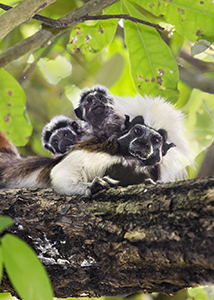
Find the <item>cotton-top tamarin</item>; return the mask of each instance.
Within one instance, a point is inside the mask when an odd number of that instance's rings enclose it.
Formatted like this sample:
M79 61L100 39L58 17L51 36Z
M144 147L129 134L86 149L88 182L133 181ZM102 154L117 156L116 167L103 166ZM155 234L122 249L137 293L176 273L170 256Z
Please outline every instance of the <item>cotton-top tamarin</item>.
M159 166L163 158L174 145L166 142L167 134L163 128L157 131L145 125L142 117L127 124L129 125L128 132L119 138L115 137L114 140L109 140L101 141L96 136L78 143L67 153L61 156L55 158L43 157L29 157L21 159L5 157L4 161L0 161L0 188L39 187L37 188L52 187L58 192L67 195L82 195L89 196L102 188L117 184L124 186L131 184L135 184L142 183L149 179L156 181L160 179ZM8 140L8 147L10 143Z
M135 97L120 97L112 95L109 92L105 87L98 85L94 85L91 89L87 89L82 95L80 99L79 105L75 110L77 117L81 119L83 124L87 130L99 137L105 138L110 138L115 136L120 137L124 132L124 124L126 124L125 115L130 116L131 120L135 117L140 115L143 116L146 126L158 130L161 128L167 132L167 143L172 143L177 147L173 147L164 157L160 164L160 180L164 182L173 181L177 179L182 179L187 176L186 167L187 165L193 166L193 158L191 153L186 135L184 124L184 114L165 99L161 97L156 97L136 95Z

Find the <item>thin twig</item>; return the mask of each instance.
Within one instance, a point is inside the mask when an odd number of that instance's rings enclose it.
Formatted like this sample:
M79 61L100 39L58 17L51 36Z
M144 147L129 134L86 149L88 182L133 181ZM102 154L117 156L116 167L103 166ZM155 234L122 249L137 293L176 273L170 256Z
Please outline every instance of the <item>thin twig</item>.
M71 25L73 23L79 22L83 22L89 20L103 20L116 19L120 19L129 20L136 23L140 23L145 25L153 27L159 30L164 30L164 28L157 24L152 23L133 17L132 17L126 14L118 14L114 15L106 15L92 16L86 15L82 17L78 20L78 19L69 20L65 20L59 21L62 23L62 27L67 27Z
M75 23L79 23L84 22L90 20L103 20L116 19L120 19L129 20L136 23L140 23L157 29L160 30L164 30L164 28L157 24L152 23L133 17L130 16L126 14L106 15L92 16L86 15L82 17L78 18L71 19L65 20L56 20L49 18L37 14L35 15L34 15L33 19L37 20L44 24L45 24L54 28L66 28L70 26ZM12 8L14 8L13 7L0 3L0 8L1 8L6 11Z

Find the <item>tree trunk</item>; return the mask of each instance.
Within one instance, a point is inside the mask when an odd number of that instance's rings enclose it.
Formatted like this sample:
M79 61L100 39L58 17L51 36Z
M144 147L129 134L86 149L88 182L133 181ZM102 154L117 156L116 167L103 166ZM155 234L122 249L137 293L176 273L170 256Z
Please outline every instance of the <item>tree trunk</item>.
M0 214L14 218L15 225L9 230L33 247L45 266L52 282L56 297L76 297L80 295L93 296L102 296L125 295L138 291L174 293L183 288L214 281L214 177L163 184L130 186L126 188L113 188L99 192L90 199L83 197L68 197L56 194L50 189L26 189L0 190ZM2 291L11 291L11 287L5 275L2 285Z

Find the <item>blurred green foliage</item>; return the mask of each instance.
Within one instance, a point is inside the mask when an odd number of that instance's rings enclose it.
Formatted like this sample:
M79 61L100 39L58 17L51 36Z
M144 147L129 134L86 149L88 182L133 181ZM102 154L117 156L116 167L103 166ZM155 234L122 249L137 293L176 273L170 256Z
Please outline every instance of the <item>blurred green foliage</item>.
M140 292L126 297L100 297L99 300L213 300L214 298L214 286L210 286L206 286L198 287L194 288L184 289L179 292L175 295L157 294L158 293L149 294L145 294ZM90 299L84 296L80 298L56 298L59 300L86 300ZM96 300L98 298L89 298L92 300Z

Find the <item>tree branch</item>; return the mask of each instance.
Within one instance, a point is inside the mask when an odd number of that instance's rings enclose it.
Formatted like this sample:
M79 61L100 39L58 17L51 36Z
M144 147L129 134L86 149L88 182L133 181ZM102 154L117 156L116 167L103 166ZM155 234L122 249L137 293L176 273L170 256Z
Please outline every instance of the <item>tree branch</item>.
M165 29L158 24L156 24L149 22L133 17L130 16L126 14L107 15L93 16L89 16L88 14L78 19L58 20L60 19L54 20L56 19L48 18L37 14L33 16L33 19L37 20L45 24L54 28L66 28L74 24L75 23L79 23L84 22L90 20L103 20L116 19L120 19L129 20L136 23L140 23L149 26L153 27L159 30L163 30ZM12 8L11 6L5 5L0 3L0 8L5 9L3 10L8 10Z
M179 72L180 80L181 80L188 84L190 87L195 88L208 93L214 94L214 90L213 79L214 78L206 77L206 75L202 73L197 69L193 67L185 68L179 65Z
M55 193L50 189L21 189L0 191L0 213L12 217L15 221L15 225L9 230L33 247L48 271L57 297L76 297L84 293L89 296L109 296L129 294L138 291L173 293L186 287L213 282L214 278L214 228L213 224L214 214L214 177L152 186L138 185L101 191L93 196L90 200L84 197L66 197ZM4 276L1 289L5 291L13 291L8 281Z
M196 58L190 55L186 52L185 51L181 51L180 54L180 58L184 59L187 62L196 68L202 73L209 72L213 72L214 70L214 63L210 62L207 62Z
M211 144L208 148L206 152L206 154L199 171L197 177L198 178L202 178L206 176L214 176L214 139Z
M2 53L0 55L0 68L3 67L14 60L26 54L35 50L46 46L57 36L65 32L69 28L52 28L49 26L44 25L42 29L41 29L36 33L30 37L24 40L19 42ZM62 17L57 21L80 19L84 16L88 14L94 15L101 12L102 10L120 0L91 0L79 8L78 8ZM6 14L5 13L0 19ZM75 25L76 23L72 24Z
M0 18L0 29L1 27L0 36L0 42L8 33L19 25L25 22L30 20L35 14L35 13L39 11L50 4L56 1L57 0L33 0L35 1L29 0L24 0L24 1L20 3L16 6L2 15Z

